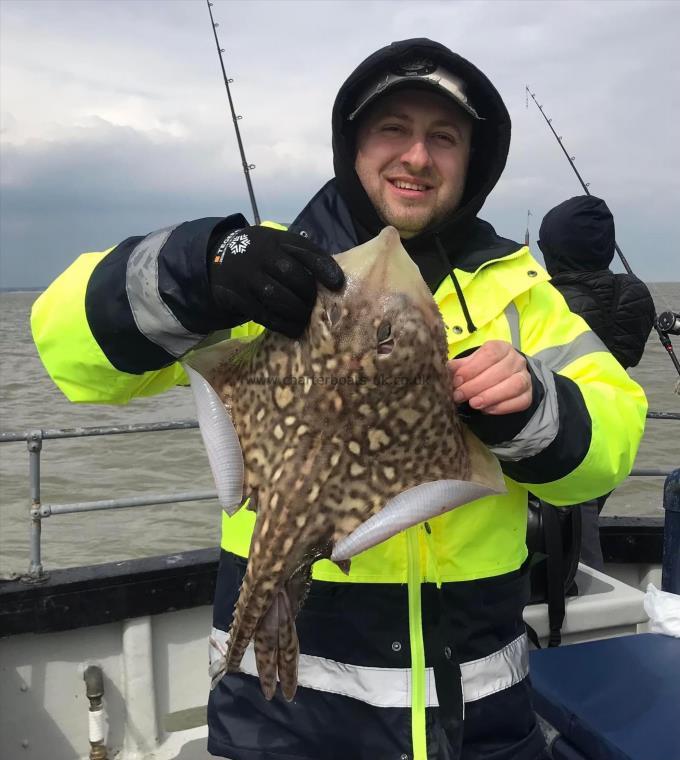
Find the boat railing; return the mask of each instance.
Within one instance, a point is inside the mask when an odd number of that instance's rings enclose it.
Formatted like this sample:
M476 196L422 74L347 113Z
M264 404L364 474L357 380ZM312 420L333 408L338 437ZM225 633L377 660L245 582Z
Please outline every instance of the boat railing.
M197 420L175 420L165 422L122 425L82 427L63 429L35 429L25 432L0 432L0 443L26 442L29 456L30 505L30 560L27 574L21 579L34 583L46 580L50 575L43 568L41 557L41 536L42 520L51 516L114 509L143 507L162 504L215 499L217 495L215 490L202 490L162 493L150 493L136 497L124 497L92 501L55 504L43 503L41 499L41 457L44 441L62 439L196 429L198 425ZM654 468L634 468L629 475L640 477L668 477L675 468L669 467ZM680 412L662 412L648 411L647 419L680 420Z

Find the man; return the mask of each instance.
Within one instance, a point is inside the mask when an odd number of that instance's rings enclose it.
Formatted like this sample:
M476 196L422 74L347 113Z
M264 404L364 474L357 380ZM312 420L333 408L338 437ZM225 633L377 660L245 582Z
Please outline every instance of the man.
M615 228L614 219L605 201L592 195L572 197L551 209L542 220L538 240L552 284L564 297L571 311L581 316L625 369L639 364L656 315L653 300L647 286L633 274L614 274L609 268L615 255ZM579 505L581 509L581 562L602 571L604 565L599 533L599 517L609 492Z
M315 563L311 591L297 620L304 684L289 704L278 693L270 703L263 699L257 679L246 673L218 678L209 699L209 751L234 760L423 760L480 759L533 760L544 756L544 742L531 709L527 679L527 647L522 612L527 596L525 547L527 488L559 505L609 490L629 472L642 431L646 409L644 394L565 305L527 249L498 235L476 215L503 170L509 146L510 119L498 92L476 67L436 42L420 39L393 43L360 64L339 90L332 116L335 177L317 192L287 232L260 227L244 229L244 218L201 220L124 242L108 253L82 256L40 299L33 314L33 332L47 370L73 401L120 401L187 381L176 360L213 329L233 327L233 336L255 335L263 325L295 337L305 329L318 281L327 288L341 287L342 275L329 256L370 239L388 223L394 224L441 308L447 331L455 398L473 430L500 458L507 478L508 494L474 502L396 536L353 559L349 577L327 559ZM215 602L213 640L223 645L244 569L254 514L242 509L223 521L222 551ZM211 652L213 674L219 671L219 651Z
M605 201L592 195L572 197L548 211L540 225L538 245L543 254L551 282L561 293L572 311L582 317L625 369L637 366L641 359L656 316L653 299L645 283L631 273L614 274L609 268L615 256L615 225L613 216Z

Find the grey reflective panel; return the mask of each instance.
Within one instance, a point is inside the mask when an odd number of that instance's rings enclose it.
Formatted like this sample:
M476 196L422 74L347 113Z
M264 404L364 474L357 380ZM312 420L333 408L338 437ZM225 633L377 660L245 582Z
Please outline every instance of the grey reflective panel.
M529 671L527 634L523 634L504 647L488 656L472 661L461 663L461 671L463 682L464 699L466 703L479 700L515 685L525 678Z
M530 365L535 375L544 387L544 397L539 406L527 424L512 440L490 447L491 451L500 459L506 461L518 461L536 455L551 443L556 437L559 427L559 417L557 396L554 377L552 371L541 362L532 357L527 357L527 361Z
M161 298L158 285L158 258L162 249L176 225L152 233L143 239L134 249L128 261L126 279L126 290L131 309L138 329L147 338L175 357L179 357L195 346L204 336L186 330Z
M519 319L519 312L514 302L510 302L504 312L509 325L511 336L511 343L516 350L521 350L521 345Z
M533 358L539 361L545 366L556 373L577 359L594 352L609 352L605 345L593 331L587 330L568 343L558 346L547 348L535 354Z

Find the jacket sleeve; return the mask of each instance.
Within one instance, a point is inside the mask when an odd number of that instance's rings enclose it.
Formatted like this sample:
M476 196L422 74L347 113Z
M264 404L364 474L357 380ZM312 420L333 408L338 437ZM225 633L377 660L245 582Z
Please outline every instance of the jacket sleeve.
M637 366L643 355L648 338L653 327L656 316L656 310L652 297L646 284L633 275L620 273L615 276L619 284L614 329L613 327L614 341L613 353L624 367L630 367Z
M75 402L126 403L134 397L152 395L188 381L177 360L205 338L210 329L206 321L204 305L208 296L206 256L211 236L247 225L246 219L239 214L224 219L208 218L184 223L154 232L144 237L133 237L104 252L83 254L41 294L32 308L31 327L35 343L44 366L55 383L70 400Z
M472 428L500 459L504 473L547 502L558 505L574 504L608 493L630 473L644 429L647 407L644 391L625 371L581 317L573 314L555 288L545 281L515 299L519 319L520 347L527 359L534 389L532 406L524 413L504 416L476 415L470 422Z

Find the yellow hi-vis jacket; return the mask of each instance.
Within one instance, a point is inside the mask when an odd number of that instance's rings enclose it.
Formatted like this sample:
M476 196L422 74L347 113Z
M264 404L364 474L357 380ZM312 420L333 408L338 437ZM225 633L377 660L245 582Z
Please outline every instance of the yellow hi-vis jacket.
M632 380L580 317L570 312L564 300L526 246L498 261L487 261L474 273L455 270L478 331L470 334L450 277L445 279L434 295L446 325L450 358L493 339L507 341L554 372L577 384L591 420L591 437L587 452L577 467L554 482L517 482L507 477L508 494L484 498L433 520L428 541L431 551L423 551L420 572L424 580L465 580L496 575L518 568L526 557L526 490L555 505L570 505L610 492L630 473L644 426L647 404L642 388ZM140 396L150 396L188 381L180 363L140 374L121 372L110 363L92 335L85 310L85 291L91 272L108 252L82 254L36 301L31 316L32 331L40 356L50 376L72 402L119 404ZM405 582L409 576L404 535L397 536L354 559L350 579L355 582ZM223 546L245 557L255 514L244 509L231 518L224 516ZM348 580L334 563L324 559L315 565L314 577L327 580ZM263 328L250 322L232 330L232 337L256 336Z
M642 388L632 380L580 317L570 312L564 300L526 246L511 254L484 262L476 271L454 270L477 330L470 334L450 276L445 279L434 295L445 322L450 358L492 340L508 341L524 354L545 392L540 409L513 438L490 446L505 467L507 494L483 498L429 521L430 531L418 525L353 558L349 576L344 576L334 563L323 559L314 565L313 578L344 583L408 583L412 678L414 757L425 758L425 671L420 612L420 589L423 582L443 583L493 577L518 569L526 559L527 491L555 505L570 505L610 492L630 473L644 427L647 404ZM188 381L179 361L155 370L136 373L123 371L112 364L93 334L85 296L92 273L110 251L83 254L35 301L31 321L35 343L49 375L72 402L125 403L135 397L152 395ZM223 516L222 548L241 556L247 556L255 515L242 509L232 517ZM232 330L233 337L254 336L263 328L250 322Z

